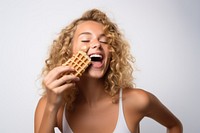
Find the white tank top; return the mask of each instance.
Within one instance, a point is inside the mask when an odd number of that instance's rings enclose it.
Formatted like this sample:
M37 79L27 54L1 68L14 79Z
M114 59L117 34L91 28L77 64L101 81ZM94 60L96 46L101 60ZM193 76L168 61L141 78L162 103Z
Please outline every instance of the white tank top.
M120 89L119 105L119 109L118 120L115 128L113 132L114 133L131 133L127 126L124 116L123 110L122 95L122 89ZM63 129L63 133L73 133L73 132L69 125L65 115L65 109L66 111L65 107L63 113L62 125Z

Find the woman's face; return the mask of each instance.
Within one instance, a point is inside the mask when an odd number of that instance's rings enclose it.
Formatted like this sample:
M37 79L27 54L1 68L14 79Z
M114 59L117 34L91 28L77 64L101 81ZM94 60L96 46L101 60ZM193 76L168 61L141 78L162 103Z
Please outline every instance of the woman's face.
M88 49L86 53L90 58L91 56L92 62L91 64L83 75L91 77L96 78L102 78L106 72L108 68L110 61L110 56L111 56L110 52L110 48L111 46L106 42L108 41L107 38L104 33L103 26L103 25L94 21L86 21L84 22L83 22L78 25L73 38L72 45L73 45L72 50L73 53L77 53L80 49L87 47Z

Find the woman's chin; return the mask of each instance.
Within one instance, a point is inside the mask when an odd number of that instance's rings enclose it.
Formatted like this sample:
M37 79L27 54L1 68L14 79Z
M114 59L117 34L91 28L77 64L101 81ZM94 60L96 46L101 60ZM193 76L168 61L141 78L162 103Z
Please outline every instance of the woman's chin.
M97 72L89 71L85 73L84 72L83 77L94 79L101 79L104 75L105 74L101 72Z

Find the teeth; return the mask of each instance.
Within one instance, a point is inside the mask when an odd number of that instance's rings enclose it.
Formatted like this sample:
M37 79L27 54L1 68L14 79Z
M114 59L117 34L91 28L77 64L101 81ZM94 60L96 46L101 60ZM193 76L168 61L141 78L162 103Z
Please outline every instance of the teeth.
M101 61L102 59L102 55L96 54L92 54L94 55L90 55L91 61Z
M90 55L90 58L95 57L102 58L102 56L97 54L92 54L94 55Z

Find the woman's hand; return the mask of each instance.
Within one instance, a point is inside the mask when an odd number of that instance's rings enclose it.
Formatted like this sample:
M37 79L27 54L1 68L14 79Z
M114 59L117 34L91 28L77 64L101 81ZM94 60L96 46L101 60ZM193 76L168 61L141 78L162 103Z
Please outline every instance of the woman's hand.
M67 90L68 92L69 90L70 89L75 88L75 82L79 81L79 77L69 74L74 71L74 69L68 66L59 66L50 71L46 76L43 81L43 84L46 89L47 103L50 107L56 107L58 109L61 104L63 100L63 97Z

